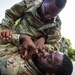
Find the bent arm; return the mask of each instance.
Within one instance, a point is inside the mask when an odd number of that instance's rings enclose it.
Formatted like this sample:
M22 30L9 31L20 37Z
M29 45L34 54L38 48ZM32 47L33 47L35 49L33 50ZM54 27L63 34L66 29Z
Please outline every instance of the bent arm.
M46 42L46 46L45 44L46 48L48 48L49 50L53 50L51 49L55 50L59 50L59 41L61 37L61 31L60 33L61 27L61 22L58 16L56 19L56 26L54 26L50 28L47 29L48 34L47 37Z
M5 12L5 17L2 21L1 25L4 30L5 28L8 29L12 29L12 27L17 19L19 19L22 15L25 8L25 4L24 1L22 1L14 5L9 9L8 8Z

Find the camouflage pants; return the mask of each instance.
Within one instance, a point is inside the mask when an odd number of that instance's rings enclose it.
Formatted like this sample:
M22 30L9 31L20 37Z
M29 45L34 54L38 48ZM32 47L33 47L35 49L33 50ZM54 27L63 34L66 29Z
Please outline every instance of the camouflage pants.
M0 39L0 71L1 75L41 75L41 74L35 66L31 60L29 60L27 61L21 58L19 53L18 52L18 48L15 46L9 43L7 44L3 44ZM32 66L30 66L31 63ZM30 64L29 65L29 63L30 63Z

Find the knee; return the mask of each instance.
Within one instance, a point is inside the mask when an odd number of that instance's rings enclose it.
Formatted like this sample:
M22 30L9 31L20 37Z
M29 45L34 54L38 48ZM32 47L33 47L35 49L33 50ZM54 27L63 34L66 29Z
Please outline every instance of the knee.
M19 64L15 59L11 58L9 59L5 62L3 64L1 71L1 75L17 75L19 67Z

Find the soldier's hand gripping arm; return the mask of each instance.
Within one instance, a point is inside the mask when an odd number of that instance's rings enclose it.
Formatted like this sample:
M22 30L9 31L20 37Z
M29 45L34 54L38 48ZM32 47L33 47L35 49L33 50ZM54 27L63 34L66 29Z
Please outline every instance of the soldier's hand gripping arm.
M19 51L22 57L22 58L27 59L31 58L32 54L34 54L35 50L37 51L37 48L32 40L30 36L26 35L20 35L19 41L20 39ZM36 53L37 53L37 52L36 51Z
M12 30L6 29L7 30L2 30L0 33L0 38L4 41L2 42L8 43L6 42L11 42L12 36Z
M4 44L3 41L2 43L0 38L0 57L7 55L9 55L15 53L19 51L21 56L22 56L23 59L27 59L31 58L32 55L36 53L35 50L37 49L35 45L31 39L31 37L27 35L15 34L13 34L11 40L11 42L6 44ZM8 52L5 51L6 49L7 51ZM19 49L19 50L18 51L18 49Z
M45 47L45 36L43 36L41 37L33 43L35 43L35 44L38 48L38 50L43 50Z

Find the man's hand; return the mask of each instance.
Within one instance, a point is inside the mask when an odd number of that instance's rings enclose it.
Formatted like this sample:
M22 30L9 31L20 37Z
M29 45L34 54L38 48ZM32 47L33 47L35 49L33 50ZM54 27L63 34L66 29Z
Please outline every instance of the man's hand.
M2 30L0 33L0 38L5 42L11 42L12 34L12 30L8 30L10 29L6 30Z
M34 50L36 47L30 36L26 35L20 35L20 43L24 49L29 49L30 48Z
M39 39L35 41L35 45L37 46L39 50L43 50L45 47L44 43L45 45L45 37L42 37L40 38Z
M26 58L29 55L30 56L33 54L34 51L36 50L36 47L30 36L27 35L20 35L20 46L19 46L19 50L22 55L23 58ZM22 53L21 52L22 52ZM29 54L30 54L30 55Z

